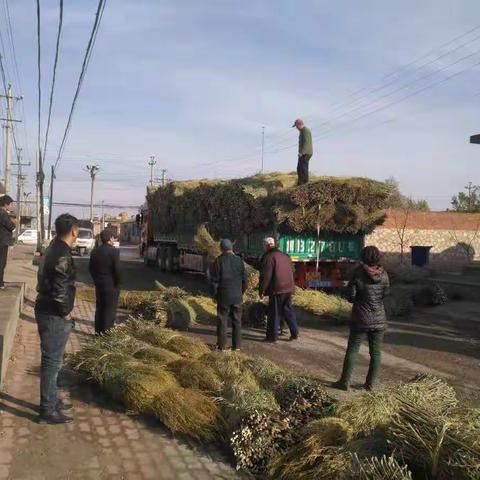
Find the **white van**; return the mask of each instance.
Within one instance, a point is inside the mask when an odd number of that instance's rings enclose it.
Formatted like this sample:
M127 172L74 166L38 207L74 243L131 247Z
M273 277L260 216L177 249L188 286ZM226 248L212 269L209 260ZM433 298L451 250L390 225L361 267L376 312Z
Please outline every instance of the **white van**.
M73 249L74 253L78 253L80 255L89 254L93 249L95 245L95 239L92 230L87 228L79 228L79 232L77 240L75 245Z
M31 229L26 229L19 235L17 244L36 245L37 245L37 230Z

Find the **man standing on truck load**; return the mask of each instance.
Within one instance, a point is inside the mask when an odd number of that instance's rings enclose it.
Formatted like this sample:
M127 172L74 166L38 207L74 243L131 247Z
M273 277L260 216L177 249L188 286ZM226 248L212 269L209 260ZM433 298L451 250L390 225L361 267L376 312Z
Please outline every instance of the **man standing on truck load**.
M48 247L41 261L38 272L37 297L35 305L35 314L40 338L41 350L40 395L41 400L40 409L40 423L57 424L69 423L74 420L62 412L72 407L57 398L57 378L62 364L65 347L74 324L72 313L76 294L75 279L76 274L72 256L71 250L78 236L78 220L70 214L62 214L55 221L56 235Z
M90 258L89 267L90 273L94 281L96 293L95 332L98 334L103 333L114 326L119 295L119 290L121 282L120 261L119 250L114 247L115 237L115 230L111 228L106 228L100 234L100 238L101 244L92 251Z
M389 291L389 276L380 264L380 253L377 247L369 246L364 248L361 254L362 264L353 273L349 283L350 295L353 306L350 322L350 332L347 349L344 361L343 371L340 380L331 385L336 388L348 390L362 340L366 336L369 344L370 364L364 388L371 391L374 387L379 373L381 358L381 350L386 324L386 315L384 305L384 299Z
M239 350L241 345L241 327L243 295L247 287L247 276L245 266L243 260L233 252L233 243L228 239L222 239L220 243L222 254L215 260L210 269L210 279L212 283L213 291L213 295L217 302L217 345L219 350L225 350L227 342L227 332L228 320L231 319L232 325L232 350Z
M9 246L11 246L13 242L12 233L16 227L16 222L14 218L12 218L9 212L13 200L9 195L0 196L0 289L5 289L4 280L4 271L7 264L8 252Z
M295 285L293 267L290 257L279 250L273 238L269 237L264 239L264 244L265 254L262 259L261 266L259 286L259 293L260 297L269 296L269 307L266 337L265 342L275 343L278 338L279 330L282 318L285 320L290 330L290 340L297 340L299 335L298 327L292 301L292 295L295 290Z
M312 132L305 125L303 119L297 118L291 128L295 127L299 132L299 138L298 161L297 165L298 185L302 185L308 183L309 179L309 162L313 154Z

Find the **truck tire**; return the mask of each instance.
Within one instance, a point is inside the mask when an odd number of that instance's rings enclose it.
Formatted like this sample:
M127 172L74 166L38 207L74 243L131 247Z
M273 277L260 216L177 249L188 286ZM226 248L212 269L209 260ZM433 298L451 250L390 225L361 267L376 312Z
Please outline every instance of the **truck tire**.
M157 264L159 268L162 272L165 271L166 259L166 247L159 247L157 257Z
M165 246L165 270L166 272L171 273L172 271L172 248L171 246L167 246L166 248Z

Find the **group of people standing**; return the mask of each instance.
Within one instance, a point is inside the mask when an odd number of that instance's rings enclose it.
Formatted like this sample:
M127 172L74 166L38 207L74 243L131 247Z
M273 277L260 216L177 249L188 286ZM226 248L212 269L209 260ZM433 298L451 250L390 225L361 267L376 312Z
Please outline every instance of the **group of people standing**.
M56 236L51 242L43 257L38 270L37 295L35 306L35 313L41 345L40 402L40 423L56 424L69 423L74 419L65 413L73 407L57 397L57 379L62 363L67 342L75 323L72 313L74 306L76 291L76 271L71 251L78 237L79 223L75 217L69 214L62 214L55 221ZM95 284L96 296L95 333L100 334L114 326L121 278L120 273L119 251L113 246L115 235L114 230L107 228L100 233L101 242L91 253L89 269Z
M229 319L232 324L232 349L237 351L241 347L241 327L243 295L247 287L248 280L245 265L242 259L234 253L232 242L228 239L223 239L220 243L222 254L213 262L209 273L213 291L213 295L217 303L217 345L220 350L225 350L227 346L227 327ZM299 331L292 303L292 298L295 288L295 284L293 267L290 257L279 250L273 238L269 237L263 241L265 252L261 260L260 269L259 292L260 300L265 296L269 296L268 316L265 342L274 343L278 340L282 322L285 321L290 331L290 341L298 340Z
M350 300L353 304L350 325L350 333L341 378L331 386L348 391L362 341L366 337L368 341L370 356L370 364L364 387L367 391L373 389L378 379L381 359L381 348L386 327L386 316L383 299L389 294L389 277L380 263L380 252L375 246L368 246L362 250L361 263L352 273L348 286ZM283 320L288 325L290 332L290 341L298 340L299 330L292 302L292 298L295 288L294 271L290 257L279 250L273 238L269 237L264 239L264 254L260 263L259 297L269 296L267 328L265 342L277 343ZM247 287L247 278L245 266L242 259L234 253L232 241L225 239L220 242L222 253L214 262L210 271L210 276L213 287L213 295L217 302L218 321L217 326L217 345L219 350L225 350L227 346L227 325L230 318L232 325L232 350L239 350L241 345L241 326L243 294Z

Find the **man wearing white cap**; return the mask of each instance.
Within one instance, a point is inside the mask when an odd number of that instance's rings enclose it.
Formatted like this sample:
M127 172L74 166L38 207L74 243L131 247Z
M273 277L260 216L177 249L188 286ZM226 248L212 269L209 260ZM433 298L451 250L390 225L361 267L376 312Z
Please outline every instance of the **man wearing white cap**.
M301 118L297 118L291 128L295 127L299 132L299 141L298 162L297 167L298 185L302 185L308 183L309 177L309 162L313 154L312 132L305 126L304 122Z
M298 340L299 332L294 309L292 303L292 296L295 290L295 283L292 263L290 257L279 250L276 246L275 240L268 236L264 241L265 254L262 259L259 286L259 293L260 297L269 296L269 307L266 337L265 342L275 343L277 340L281 321L285 320L290 330L290 341Z

